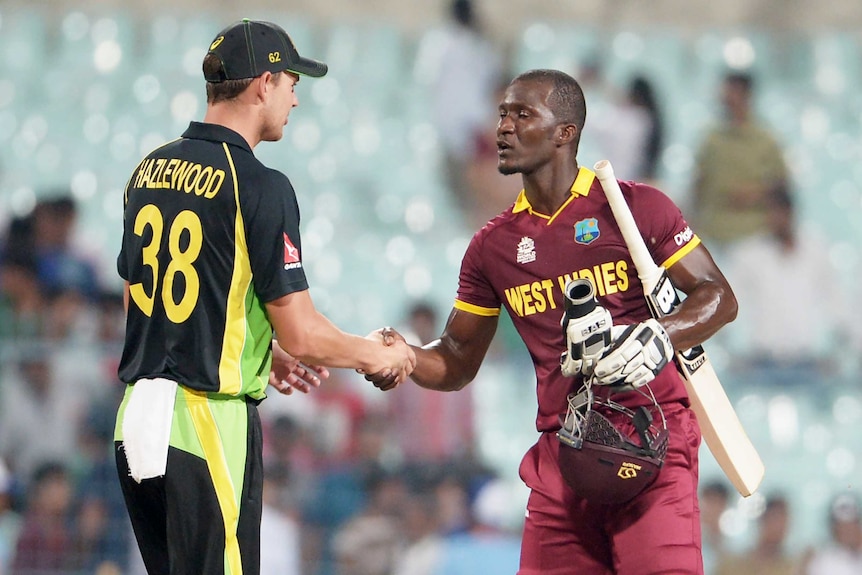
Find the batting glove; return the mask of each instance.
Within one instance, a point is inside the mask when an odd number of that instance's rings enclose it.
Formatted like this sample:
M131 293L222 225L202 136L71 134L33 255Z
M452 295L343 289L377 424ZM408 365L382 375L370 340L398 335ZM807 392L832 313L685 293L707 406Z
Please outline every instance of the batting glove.
M652 381L656 376L673 358L674 350L668 334L656 319L649 319L638 324L627 326L614 326L614 341L604 356L595 365L593 382L599 385L609 385L621 387L620 391L638 388Z
M589 377L593 372L594 365L610 346L612 322L611 314L603 307L598 305L591 282L582 279L569 282L566 287L566 311L561 319L561 323L566 341L566 350L562 353L560 361L562 374L569 377L579 375Z

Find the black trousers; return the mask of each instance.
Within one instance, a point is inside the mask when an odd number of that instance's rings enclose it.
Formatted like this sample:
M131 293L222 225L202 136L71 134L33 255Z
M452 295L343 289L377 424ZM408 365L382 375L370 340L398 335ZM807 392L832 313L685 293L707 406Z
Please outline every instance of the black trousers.
M242 575L260 575L260 524L262 505L263 474L261 425L256 405L247 401L248 416L247 445L241 495L237 508L239 514L233 548L227 541L225 514L216 489L211 469L206 459L174 447L169 447L165 476L137 482L131 477L122 442L115 442L118 473L124 497L140 552L149 575L236 575L237 562L228 560L229 548L235 549L238 545Z

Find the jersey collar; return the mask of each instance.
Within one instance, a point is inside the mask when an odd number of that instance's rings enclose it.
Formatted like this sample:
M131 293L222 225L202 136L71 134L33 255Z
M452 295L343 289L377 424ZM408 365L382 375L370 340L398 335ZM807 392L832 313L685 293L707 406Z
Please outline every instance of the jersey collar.
M572 201L577 197L582 196L587 196L591 187L595 177L595 173L591 170L585 167L580 167L578 174L570 190L571 195L555 213L551 216L534 211L527 198L524 190L522 189L517 198L512 209L512 213L518 213L524 211L536 216L548 219L548 224Z
M223 142L231 145L240 147L250 152L253 151L247 142L240 134L233 130L224 126L217 124L192 121L182 136L184 138L207 140L219 143Z

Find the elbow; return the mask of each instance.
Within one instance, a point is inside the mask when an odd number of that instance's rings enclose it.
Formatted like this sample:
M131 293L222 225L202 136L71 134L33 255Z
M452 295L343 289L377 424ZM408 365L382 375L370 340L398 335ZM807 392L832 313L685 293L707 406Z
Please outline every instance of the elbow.
M475 378L470 377L468 378L463 378L452 381L450 386L445 391L459 391L463 389Z
M289 354L298 360L313 363L314 350L312 333L299 333L291 332L289 333L276 333L276 338L280 347Z
M723 315L725 320L724 323L727 324L735 321L738 315L738 302L735 296L732 292L729 292L725 298L723 298L723 306L724 311Z

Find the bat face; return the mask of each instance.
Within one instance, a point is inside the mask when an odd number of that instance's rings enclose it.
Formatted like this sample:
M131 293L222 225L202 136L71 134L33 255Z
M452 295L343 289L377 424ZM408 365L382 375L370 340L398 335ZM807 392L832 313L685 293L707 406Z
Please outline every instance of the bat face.
M650 293L645 295L652 315L657 318L670 314L681 302L678 292L668 274L663 269L656 284ZM677 353L678 364L688 375L692 374L707 361L707 356L702 346L699 345Z
M749 496L757 489L764 475L764 466L756 450L747 436L702 346L697 346L676 354L676 362L684 379L691 402L691 406L698 419L704 439L718 462L732 483L743 496ZM681 301L677 291L666 271L654 262L638 230L609 162L603 160L595 164L595 172L605 192L641 280L651 314L657 318L669 315Z

